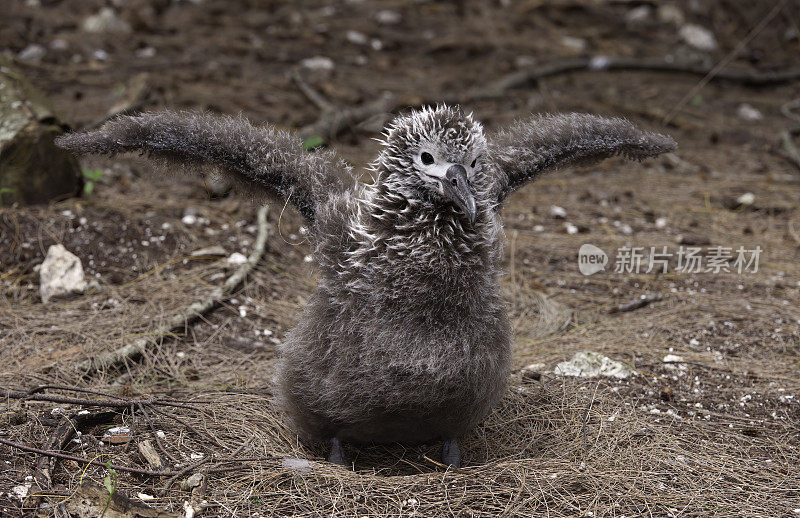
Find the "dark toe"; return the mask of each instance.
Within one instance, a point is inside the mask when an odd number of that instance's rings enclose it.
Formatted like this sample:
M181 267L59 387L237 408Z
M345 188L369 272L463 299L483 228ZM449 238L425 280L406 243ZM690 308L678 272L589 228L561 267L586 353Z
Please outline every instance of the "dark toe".
M456 439L451 439L444 442L442 450L442 463L454 468L461 468L461 459L460 450Z
M331 450L328 459L329 462L335 464L347 467L349 467L350 463L344 451L341 441L337 438L333 438L331 441Z

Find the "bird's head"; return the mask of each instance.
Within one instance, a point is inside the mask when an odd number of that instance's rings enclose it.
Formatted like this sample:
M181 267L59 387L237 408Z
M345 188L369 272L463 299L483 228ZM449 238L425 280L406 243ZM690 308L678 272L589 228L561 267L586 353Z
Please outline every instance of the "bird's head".
M441 105L399 116L389 125L385 134L384 147L378 159L381 184L407 196L418 196L440 205L454 205L470 222L474 222L477 214L476 197L481 188L487 149L487 144L482 125L474 120L471 114L464 114L460 108Z

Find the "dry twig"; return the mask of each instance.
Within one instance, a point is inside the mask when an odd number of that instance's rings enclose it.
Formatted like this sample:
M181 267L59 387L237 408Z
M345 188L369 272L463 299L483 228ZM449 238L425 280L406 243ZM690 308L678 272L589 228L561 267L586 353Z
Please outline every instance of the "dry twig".
M513 72L467 94L466 99L470 101L503 97L509 90L521 87L545 78L576 72L643 71L666 73L681 73L706 76L713 70L709 66L670 62L661 59L647 58L632 58L597 56L592 58L580 58L561 60L535 65ZM710 80L735 82L747 86L770 86L800 80L800 68L790 68L785 70L769 71L741 70L737 69L719 69Z
M659 294L653 294L644 296L624 304L618 306L612 307L609 311L610 314L620 313L633 311L647 306L653 302L663 300L663 295Z
M320 136L327 140L331 140L344 130L379 114L390 112L398 106L395 96L389 93L384 93L376 99L357 106L339 108L303 79L297 70L291 72L291 77L301 91L321 112L320 117L313 123L303 127L298 132L303 139L313 136Z
M265 250L268 233L267 217L268 207L263 205L259 210L257 218L258 228L258 233L254 247L247 261L206 299L198 301L192 304L185 310L170 317L165 323L154 330L152 334L158 336L172 336L177 331L183 329L217 306L236 291L247 275L260 260ZM141 357L151 341L143 337L133 343L84 361L77 366L86 375L90 375L102 369L120 366L127 361L134 361Z

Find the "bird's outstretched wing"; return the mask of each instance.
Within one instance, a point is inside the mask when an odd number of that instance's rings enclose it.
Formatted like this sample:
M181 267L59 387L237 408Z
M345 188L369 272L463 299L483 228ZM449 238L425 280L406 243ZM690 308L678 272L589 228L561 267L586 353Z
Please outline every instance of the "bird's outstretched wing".
M524 121L518 122L498 134L490 143L490 156L495 165L497 202L501 202L510 194L525 184L547 171L570 165L585 165L618 155L638 160L674 150L678 146L670 136L641 130L624 118L608 118L589 114L569 113L549 115L535 115Z
M348 167L331 152L308 153L302 149L301 140L293 135L268 126L255 127L243 117L219 116L202 113L165 111L134 116L121 116L111 120L94 131L71 133L58 137L55 142L58 146L77 153L115 154L133 151L139 151L183 165L195 165L208 164L216 167L246 190L254 194L266 193L291 202L306 219L313 221L317 209L332 193L341 192L347 187L342 174Z

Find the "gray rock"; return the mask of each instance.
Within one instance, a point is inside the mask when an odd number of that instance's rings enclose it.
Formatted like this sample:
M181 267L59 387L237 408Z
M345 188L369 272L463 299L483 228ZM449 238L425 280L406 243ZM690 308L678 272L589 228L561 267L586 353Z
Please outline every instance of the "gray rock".
M40 292L43 302L47 303L54 298L84 292L87 286L81 262L79 258L70 252L61 244L57 244L50 247L46 257L40 268Z
M562 362L557 365L553 372L558 375L582 377L596 377L603 376L624 379L636 374L634 370L622 363L611 359L598 353L589 351L576 353L569 361Z
M64 131L45 96L31 85L21 72L0 56L0 205L16 203L31 204L48 202L54 198L75 195L79 192L81 175L77 161L67 152L56 147L52 140Z

